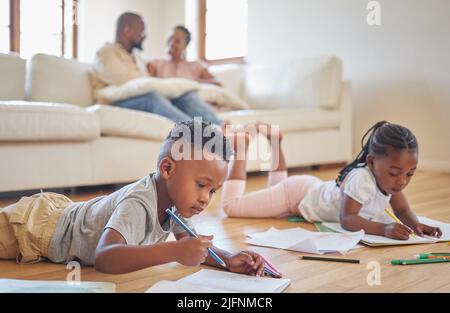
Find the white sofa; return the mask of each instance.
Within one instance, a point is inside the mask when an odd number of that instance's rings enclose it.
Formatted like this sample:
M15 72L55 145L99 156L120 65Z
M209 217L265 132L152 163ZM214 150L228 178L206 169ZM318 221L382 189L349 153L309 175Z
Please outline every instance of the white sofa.
M23 190L125 183L139 179L155 168L160 144L173 125L171 121L153 114L93 104L89 72L90 66L84 63L41 54L36 55L27 62L16 56L0 55L0 192L18 191ZM340 60L332 57L302 59L284 64L270 65L220 66L212 69L224 86L244 98L251 106L252 110L224 112L221 116L232 123L244 124L259 121L278 125L285 134L284 148L289 167L305 166L348 161L351 157L351 84L342 80L342 68ZM267 160L249 161L248 171L258 171ZM251 147L250 155L256 156L257 145ZM265 140L259 140L259 149L264 150ZM266 159L267 153L261 157Z

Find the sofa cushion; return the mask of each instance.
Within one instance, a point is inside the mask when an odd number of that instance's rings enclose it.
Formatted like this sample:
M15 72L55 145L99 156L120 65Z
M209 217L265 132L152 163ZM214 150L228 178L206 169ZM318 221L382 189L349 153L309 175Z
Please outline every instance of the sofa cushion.
M342 114L338 111L332 110L327 110L319 108L298 108L296 109L262 110L248 110L225 112L220 114L220 117L228 121L232 124L237 124L241 125L250 124L257 122L267 123L279 126L281 131L288 133L291 132L339 128Z
M48 103L35 103L23 101L0 101L0 141L57 141L61 140L68 141L85 141L94 139L100 137L100 128L98 118L92 113L78 106Z
M0 54L0 100L24 100L25 95L24 92L25 77L26 61L15 55L9 54Z
M215 77L223 86L225 88L241 98L243 95L243 91L244 69L244 65L236 64L222 64L220 65L214 65L209 67L209 70Z
M121 108L108 105L95 105L85 109L88 111L94 113L99 117L101 128L101 134L104 136L127 137L140 139L161 140L165 139L175 123L166 118L155 114L134 110Z
M201 84L201 88L198 92L199 98L206 102L214 105L221 109L230 110L249 109L250 107L246 102L230 90L213 84Z
M270 65L246 65L245 76L244 97L253 108L268 109L309 107L333 109L337 108L339 100L342 83L342 68L341 61L334 57L313 57L299 59L289 62Z
M26 100L33 101L72 104L82 106L88 106L93 104L93 93L91 85L90 70L92 66L74 60L70 60L59 57L41 54L36 54L29 60L25 88Z

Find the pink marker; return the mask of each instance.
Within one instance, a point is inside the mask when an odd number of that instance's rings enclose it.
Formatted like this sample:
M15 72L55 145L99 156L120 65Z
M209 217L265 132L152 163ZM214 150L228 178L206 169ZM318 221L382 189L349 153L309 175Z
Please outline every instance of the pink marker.
M280 275L281 277L281 271L276 268L267 258L262 255L261 256L262 258L266 264L269 268L270 269L274 272Z

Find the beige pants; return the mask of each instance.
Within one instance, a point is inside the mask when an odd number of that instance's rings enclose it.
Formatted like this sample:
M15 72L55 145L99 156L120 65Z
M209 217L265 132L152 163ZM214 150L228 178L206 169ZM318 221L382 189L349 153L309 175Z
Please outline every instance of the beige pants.
M41 261L43 257L47 257L49 244L55 229L57 223L63 209L73 201L63 195L52 193L41 193L28 197L22 197L19 202L0 210L0 259L15 259L20 263L35 263Z

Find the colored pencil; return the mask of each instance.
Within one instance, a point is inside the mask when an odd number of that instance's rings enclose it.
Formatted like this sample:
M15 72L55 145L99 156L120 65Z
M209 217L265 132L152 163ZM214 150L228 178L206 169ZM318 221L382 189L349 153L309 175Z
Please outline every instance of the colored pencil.
M446 259L440 258L438 259L422 259L402 260L392 260L391 263L393 265L416 265L420 264L439 263L443 263L450 262L450 259Z
M354 259L334 258L323 257L305 256L301 256L300 258L304 260L311 260L324 261L335 262L350 263L354 263L359 264L360 262L360 260Z

